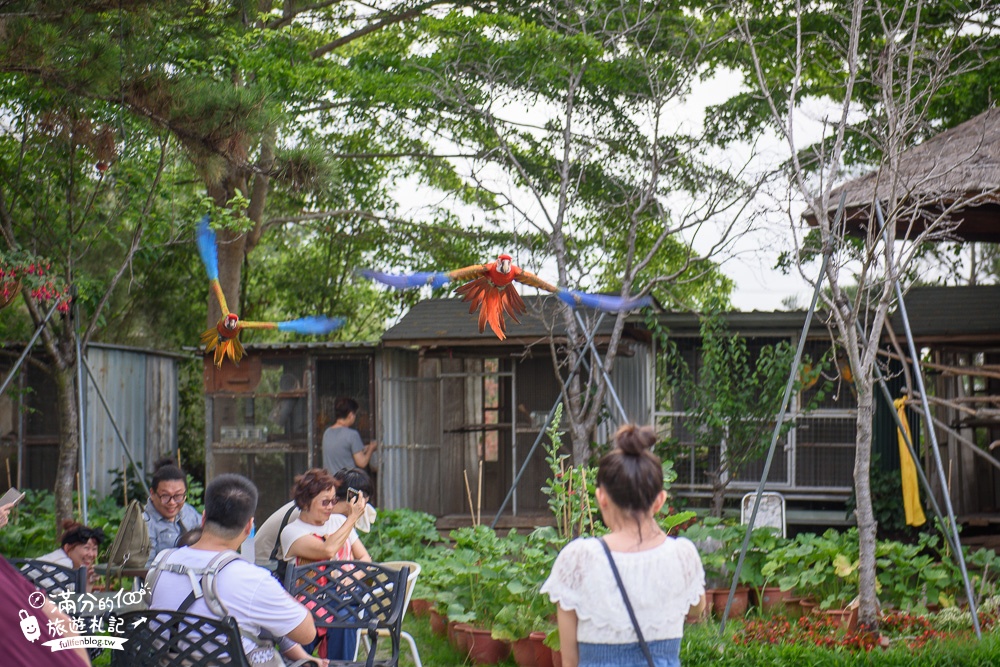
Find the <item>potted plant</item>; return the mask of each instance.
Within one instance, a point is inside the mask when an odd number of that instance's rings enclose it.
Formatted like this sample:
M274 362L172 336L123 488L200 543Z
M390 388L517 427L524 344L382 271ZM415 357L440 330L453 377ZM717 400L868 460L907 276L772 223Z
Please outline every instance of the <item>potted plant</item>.
M834 611L834 622L840 622L846 614L846 606L858 595L858 545L856 528L841 534L832 529L819 536L809 533L799 534L791 544L775 550L769 562L761 569L765 577L779 574L778 580L780 588L785 591L793 589L805 597L801 604L809 611L813 606L822 611Z
M706 600L709 610L721 616L727 603L738 554L745 532L745 526L728 524L721 519L713 517L707 517L702 521L687 528L680 534L695 543L701 556L706 577ZM742 617L747 611L749 604L749 589L741 583L737 588L729 613L730 618Z
M758 527L752 531L749 545L740 574L740 583L747 586L755 593L756 603L762 611L769 612L779 607L785 607L793 596L791 591L783 591L771 575L765 574L765 569L772 560L772 555L778 549L788 544L788 540L780 536L779 532L774 527Z
M562 542L553 527L539 528L526 538L513 535L508 538L510 548L507 572L508 580L502 590L498 592L498 602L502 604L494 619L492 637L509 642L516 661L523 667L532 667L537 664L536 649L530 638L531 633L547 626L547 619L555 613L555 607L548 597L540 592L541 585L547 578Z

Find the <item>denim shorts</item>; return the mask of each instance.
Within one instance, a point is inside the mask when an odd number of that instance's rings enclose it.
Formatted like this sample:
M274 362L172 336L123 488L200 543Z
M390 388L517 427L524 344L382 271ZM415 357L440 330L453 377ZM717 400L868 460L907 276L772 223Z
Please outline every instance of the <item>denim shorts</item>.
M648 667L648 663L640 647L637 642L629 644L604 644L578 643L579 667ZM647 642L656 667L681 667L679 656L681 639L672 639Z

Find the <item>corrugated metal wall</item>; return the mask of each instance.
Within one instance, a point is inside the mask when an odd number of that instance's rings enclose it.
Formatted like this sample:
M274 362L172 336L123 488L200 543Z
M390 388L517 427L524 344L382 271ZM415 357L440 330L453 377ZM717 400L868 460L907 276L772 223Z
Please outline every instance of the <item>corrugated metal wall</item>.
M87 478L88 487L102 496L110 493L114 476L108 470L120 470L125 455L112 423L93 385L98 385L135 461L148 473L150 464L159 457L176 453L178 414L178 372L177 359L131 350L92 346L87 349L87 359L94 376L94 383L85 377L85 430Z
M651 346L640 342L632 341L633 356L617 356L611 374L612 384L630 422L642 425L652 424L654 393L653 380L654 376ZM609 394L607 400L609 413L614 417L599 425L595 437L598 443L608 442L620 424L620 419L613 397Z
M384 509L409 508L436 514L441 514L440 473L441 426L440 421L440 380L436 377L419 378L419 356L413 352L389 348L382 351L380 365L382 373L379 384L381 407L379 411L380 432L379 496Z

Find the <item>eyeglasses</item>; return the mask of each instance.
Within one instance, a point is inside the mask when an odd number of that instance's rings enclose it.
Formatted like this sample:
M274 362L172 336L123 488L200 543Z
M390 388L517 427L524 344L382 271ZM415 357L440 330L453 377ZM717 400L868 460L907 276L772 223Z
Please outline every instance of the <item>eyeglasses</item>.
M162 504L166 505L171 503L176 504L183 503L186 497L186 491L185 493L181 493L170 496L171 495L157 495Z
M336 498L331 498L333 499L322 499L320 504L324 507L329 507L333 506L338 502Z

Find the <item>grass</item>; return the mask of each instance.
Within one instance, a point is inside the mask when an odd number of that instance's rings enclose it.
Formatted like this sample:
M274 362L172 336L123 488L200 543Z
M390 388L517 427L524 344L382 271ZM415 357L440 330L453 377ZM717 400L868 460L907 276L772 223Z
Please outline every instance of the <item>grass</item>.
M423 665L427 667L457 667L472 664L469 660L457 652L445 638L438 637L432 633L428 619L406 615L403 628L413 636ZM416 667L408 646L405 640L401 642L399 667ZM107 650L93 662L94 667L110 667L111 651ZM377 652L378 657L388 657L391 653L391 643L386 640L379 642ZM503 667L517 667L512 657L499 664ZM363 660L366 654L363 644L359 652L359 660Z
M412 635L416 644L422 664L428 667L456 667L473 664L467 658L454 649L445 637L439 637L431 631L428 617L418 618L408 614L404 619L403 629ZM400 667L415 667L409 648L404 639L400 648ZM377 657L388 657L391 653L391 644L387 640L379 645ZM498 664L502 667L516 667L516 662L510 657L505 661ZM365 654L363 645L358 659Z

